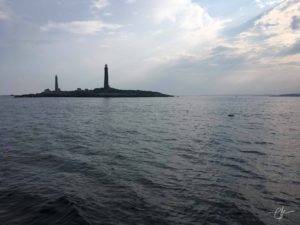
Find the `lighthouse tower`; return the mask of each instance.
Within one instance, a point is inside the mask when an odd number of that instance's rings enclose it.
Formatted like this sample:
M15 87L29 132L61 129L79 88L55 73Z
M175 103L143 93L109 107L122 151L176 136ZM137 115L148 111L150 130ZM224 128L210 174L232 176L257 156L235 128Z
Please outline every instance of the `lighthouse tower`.
M60 90L58 84L58 77L56 74L55 79L55 92L59 92Z
M105 64L104 73L104 89L109 89L109 81L108 72L108 68L107 64Z

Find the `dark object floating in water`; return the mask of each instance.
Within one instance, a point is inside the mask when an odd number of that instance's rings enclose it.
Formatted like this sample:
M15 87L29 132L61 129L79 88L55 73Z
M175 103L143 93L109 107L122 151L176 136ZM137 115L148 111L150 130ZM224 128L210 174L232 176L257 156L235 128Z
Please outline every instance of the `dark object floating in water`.
M58 85L58 78L59 77L55 76L55 89L56 90L52 91L49 89L47 89L43 92L35 94L15 95L13 96L16 97L174 97L171 95L164 94L157 92L150 91L134 90L123 90L112 88L109 86L108 73L108 69L107 65L105 65L104 72L104 87L102 88L96 88L92 90L88 90L88 89L83 90L79 88L77 90L71 91L61 91Z
M228 117L234 117L236 115L232 114L229 114Z

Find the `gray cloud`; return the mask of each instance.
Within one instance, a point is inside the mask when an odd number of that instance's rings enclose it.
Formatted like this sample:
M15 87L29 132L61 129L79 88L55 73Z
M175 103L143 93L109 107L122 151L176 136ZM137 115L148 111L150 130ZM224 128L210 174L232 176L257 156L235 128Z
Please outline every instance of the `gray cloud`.
M45 25L41 27L41 30L44 31L59 30L73 33L78 34L86 35L87 34L94 34L100 31L105 29L108 30L114 30L118 29L122 27L121 25L115 24L106 23L102 21L98 20L90 20L86 21L75 21L63 23L51 22L49 22Z
M293 55L300 54L300 40L291 46L285 49L279 53L280 56L284 56Z
M93 0L93 4L92 7L98 9L102 9L108 6L109 5L109 1L107 0Z
M291 25L291 29L296 30L300 30L300 16L293 16Z
M11 9L10 8L5 0L0 0L0 21L6 21L11 19L12 15Z

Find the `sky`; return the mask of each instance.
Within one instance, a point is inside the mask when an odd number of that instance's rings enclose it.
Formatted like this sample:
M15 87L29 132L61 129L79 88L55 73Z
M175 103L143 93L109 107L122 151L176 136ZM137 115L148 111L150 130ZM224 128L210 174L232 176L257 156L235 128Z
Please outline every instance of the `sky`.
M40 92L47 88L54 89L54 75L58 75L60 88L65 91L80 88L94 89L103 86L103 66L108 63L110 75L110 86L121 89L137 89L158 91L178 95L269 94L300 93L300 0L95 0L0 0L0 94L20 94Z

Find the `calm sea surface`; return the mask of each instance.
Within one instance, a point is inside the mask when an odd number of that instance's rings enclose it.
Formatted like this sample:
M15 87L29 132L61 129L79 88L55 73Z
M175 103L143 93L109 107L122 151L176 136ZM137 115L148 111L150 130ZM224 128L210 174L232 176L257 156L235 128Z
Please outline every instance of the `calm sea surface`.
M118 224L122 225L163 224L209 224L248 225L273 224L294 225L300 224L300 98L250 97L202 97L93 99L77 98L15 99L11 97L0 97L0 225L71 225ZM290 214L283 214L283 218L280 222L274 218L274 211L281 206ZM228 117L232 112L236 117Z

